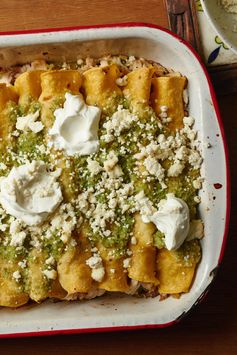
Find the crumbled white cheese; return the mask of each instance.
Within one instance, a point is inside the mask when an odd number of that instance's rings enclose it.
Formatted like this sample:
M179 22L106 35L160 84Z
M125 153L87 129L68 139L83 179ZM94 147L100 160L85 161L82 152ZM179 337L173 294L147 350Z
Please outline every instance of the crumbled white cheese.
M201 197L200 196L196 196L195 195L194 200L196 203L200 203L201 201Z
M26 268L27 264L27 263L26 259L23 260L18 262L18 266L22 268L22 269Z
M103 67L107 67L109 65L107 60L102 59L100 62L100 66Z
M148 197L145 196L144 191L140 191L137 195L134 196L136 205L136 210L140 212L142 216L142 220L147 223L150 216L154 214L156 211L156 210L153 206L152 202L150 201Z
M83 59L82 58L78 58L77 60L77 64L80 65L84 64L83 63Z
M179 147L179 148L175 150L175 159L181 160L183 161L187 161L190 150L186 147L184 146L183 146Z
M93 256L86 260L86 263L92 270L91 276L95 281L100 282L103 280L105 273L104 266L103 268L102 258L98 255L100 254L94 254Z
M42 154L45 154L47 152L47 148L42 144L38 146L37 147L38 151Z
M159 145L153 142L152 142L146 146L145 149L146 155L150 155L156 157L158 152L159 152L159 147L160 149Z
M185 117L184 120L184 126L179 132L179 137L182 138L187 137L190 142L191 147L193 145L194 145L197 132L195 131L191 128L192 124L194 121L194 119L190 117ZM186 122L188 123L185 123Z
M138 117L133 114L132 115L128 109L124 109L120 104L117 111L113 114L111 118L110 118L103 124L103 128L105 128L107 132L107 134L115 134L113 135L118 136L122 133L121 132L130 128L133 122L138 120Z
M40 112L38 111L34 112L36 113L31 113L26 116L17 117L16 127L18 130L25 131L31 130L32 132L37 133L41 131L44 127L44 125L39 121L35 121L39 118Z
M157 140L159 144L159 148L163 150L169 149L169 148L173 147L175 142L175 138L172 136L165 137L165 135L163 134L161 134L159 135Z
M0 231L4 232L4 230L5 232L7 228L7 224L0 224Z
M162 184L165 176L165 170L161 165L155 158L148 156L144 161L144 165L149 174L153 175L159 180ZM165 187L165 184L163 184L163 187Z
M13 219L11 222L10 227L10 234L15 234L20 232L21 230L22 223L21 221L17 219Z
M192 165L194 169L199 169L201 167L202 161L202 157L201 157L199 152L195 150L192 150L189 155L189 161L190 165Z
M94 160L93 160L89 157L87 160L87 167L91 175L94 176L98 174L102 169L102 168L98 162Z
M106 230L103 232L104 236L109 237L110 236L112 232L110 230Z
M98 282L101 282L103 280L105 273L105 271L103 267L99 268L92 269L92 271L91 275L92 279L93 279Z
M50 256L49 258L45 260L45 263L48 265L53 265L55 262L55 258L54 260L53 256Z
M161 113L162 112L167 112L168 111L168 107L164 105L162 106L160 106Z
M126 86L127 84L128 79L127 75L124 75L123 77L116 79L116 84L119 86Z
M165 124L168 122L167 120L168 118L168 107L166 106L160 106L161 113L159 114L159 118L160 118L162 123ZM172 120L169 117L169 121Z
M57 271L53 269L48 270L48 269L44 270L41 272L50 280L55 280L57 277Z
M13 220L10 224L10 226L9 230L11 238L10 245L15 247L22 246L25 240L27 234L26 233L22 228L23 228L22 224L20 220L16 219L17 220Z
M30 245L37 249L40 249L42 245L39 239L35 236L31 236L31 238Z
M128 62L132 63L132 62L136 61L136 60L135 56L129 56L128 61Z
M91 224L91 226L92 228L95 233L99 231L100 229L105 230L106 226L106 223L110 221L111 222L114 220L115 216L115 211L113 210L108 210L107 205L102 203L98 202L95 208L92 213Z
M15 130L11 133L11 136L16 137L18 137L20 135L19 131Z
M122 213L124 213L129 210L130 206L131 205L126 204L122 204L122 206L120 202L120 207L122 211Z
M76 215L73 206L69 203L61 205L58 211L54 217L50 222L50 229L52 232L56 230L59 230L60 239L65 243L66 243L70 240L72 233L72 232L75 228L77 221Z
M130 266L131 258L127 258L123 260L123 266L124 268L128 268Z
M97 268L101 266L102 262L102 258L97 254L94 254L93 256L86 260L86 264L91 268L94 269L92 268Z
M0 83L4 83L8 86L9 85L11 85L11 81L13 80L13 73L8 71L9 72L1 72L0 79Z
M138 160L142 160L146 155L145 150L144 150L140 152L135 154L134 157L134 158Z
M89 194L86 192L84 192L80 194L77 199L77 204L79 209L82 213L86 214L87 210L88 212L89 206L88 200L89 198Z
M22 277L18 269L17 271L13 272L12 277L13 275L13 278L17 281L15 282L19 282L19 281L21 278Z
M119 166L118 164L114 166L112 170L109 171L109 175L111 178L115 178L115 179L120 177L124 174L123 173L121 166Z
M137 240L136 237L133 236L131 239L131 243L132 245L136 245L137 244Z
M203 238L204 234L204 227L203 223L200 219L198 220L192 220L190 223L190 227L188 235L186 239L188 241L195 239L199 239Z
M0 170L6 170L7 168L7 167L4 163L0 162Z
M141 148L140 152L135 154L134 157L135 159L140 160L141 160L146 157L151 157L162 160L162 161L172 156L173 154L170 148L166 145L165 148L159 144L155 143L156 142L151 142L145 147L141 147Z
M179 176L182 172L184 168L185 167L183 163L179 161L175 161L169 168L167 174L170 177L175 177Z
M111 134L108 133L103 135L100 137L101 140L106 142L107 143L111 142L116 138Z
M118 200L117 198L112 198L110 199L108 204L109 208L113 209L117 206Z
M104 161L104 168L106 172L110 171L114 168L118 161L118 158L115 152L114 151L110 151L107 157L107 159L108 160Z
M199 177L193 181L193 187L196 189L201 189L203 180L201 177Z
M26 237L26 233L23 231L20 232L12 235L11 238L10 245L13 246L22 246L24 242Z
M195 121L193 117L187 116L183 118L183 121L184 125L188 125L189 127L193 126L194 122Z

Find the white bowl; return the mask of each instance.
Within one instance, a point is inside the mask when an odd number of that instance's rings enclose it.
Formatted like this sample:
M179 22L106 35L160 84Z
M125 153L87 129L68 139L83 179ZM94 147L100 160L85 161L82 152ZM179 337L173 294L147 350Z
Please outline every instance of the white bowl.
M221 5L220 0L201 0L202 7L210 22L214 29L228 46L237 54L237 14L227 13ZM232 30L235 28L235 31Z
M6 33L1 35L0 54L0 66L26 62L39 58L72 60L77 58L78 54L83 55L100 56L106 53L134 55L157 61L166 66L181 72L187 76L189 83L190 113L196 120L195 124L203 143L203 153L204 161L202 169L205 180L201 195L200 213L205 225L205 237L202 242L203 256L190 292L177 299L171 297L161 302L156 298L140 299L128 296L111 295L89 301L75 302L59 302L55 303L47 301L39 305L29 305L16 310L4 308L0 309L0 332L2 337L13 336L22 336L63 333L89 332L151 327L164 327L175 323L202 299L214 277L222 257L227 233L230 201L228 177L227 155L222 124L215 95L206 71L193 49L179 38L168 31L153 25L137 24L118 24L83 28L77 28L35 31L30 31L22 33ZM211 148L206 148L207 141L211 143Z

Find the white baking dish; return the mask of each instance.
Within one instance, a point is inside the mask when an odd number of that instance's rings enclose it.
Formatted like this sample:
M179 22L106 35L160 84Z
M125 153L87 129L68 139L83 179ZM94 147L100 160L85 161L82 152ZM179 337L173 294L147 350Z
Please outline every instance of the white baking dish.
M201 196L200 213L205 225L205 237L202 242L203 254L191 291L179 299L169 298L164 301L160 302L158 298L141 299L127 296L106 296L94 300L77 302L45 302L39 305L26 306L16 310L0 308L0 330L1 336L23 336L49 334L82 332L152 327L161 327L174 324L196 304L201 300L214 277L222 257L228 226L230 197L229 192L227 156L222 125L215 96L207 74L194 51L186 44L174 35L167 31L152 25L136 24L115 25L38 31L30 31L22 33L5 33L0 35L0 66L7 66L19 63L23 63L42 58L49 60L74 60L79 56L100 56L106 53L134 55L154 60L183 73L189 80L190 113L196 120L196 128L203 143L203 154L204 158L203 173L205 180ZM207 149L207 142L211 143L211 148Z

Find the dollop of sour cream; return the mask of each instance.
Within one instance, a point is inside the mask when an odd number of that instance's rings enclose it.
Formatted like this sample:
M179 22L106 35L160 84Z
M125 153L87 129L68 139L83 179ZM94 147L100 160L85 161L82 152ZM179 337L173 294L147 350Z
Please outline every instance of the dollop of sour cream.
M158 211L157 211L149 217L149 221L154 223L158 229L165 235L165 245L168 250L178 249L182 244L186 238L188 234L190 226L189 219L189 209L186 203L181 199L176 197L171 193L167 195L167 199L161 200L158 206Z
M31 163L22 165L17 167L13 167L8 176L0 178L0 202L7 213L21 220L26 224L30 226L39 224L46 220L49 214L53 212L58 206L62 200L62 194L60 186L57 180L61 172L61 168L53 172L47 172L46 165L43 161L32 161Z
M98 130L101 111L98 107L86 105L81 95L73 95L69 93L65 93L65 100L63 108L56 109L54 112L55 120L53 127L48 131L51 139L51 144L57 149L61 149L65 151L67 155L71 156L75 154L84 155L88 155L97 151L99 147Z

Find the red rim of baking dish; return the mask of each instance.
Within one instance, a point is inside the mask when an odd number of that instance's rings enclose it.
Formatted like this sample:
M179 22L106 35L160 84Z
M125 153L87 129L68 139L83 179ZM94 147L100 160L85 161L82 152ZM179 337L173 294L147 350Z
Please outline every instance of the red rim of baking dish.
M173 321L161 324L149 324L129 326L117 326L93 328L51 330L41 331L25 332L0 334L0 338L8 338L42 336L49 335L72 334L117 331L157 328L164 328L178 323L182 319L198 304L204 299L208 292L209 288L215 277L218 268L223 258L228 233L230 216L230 207L231 203L230 194L230 172L228 156L228 150L222 121L214 89L207 70L202 61L199 55L190 44L174 33L169 30L158 25L148 23L136 22L128 22L126 23L115 23L102 25L80 26L65 27L59 28L36 29L13 31L0 32L0 36L13 35L42 34L41 33L73 31L102 28L131 27L144 27L157 29L166 33L175 38L187 47L198 61L204 73L208 83L211 97L218 122L219 127L224 148L226 167L226 213L224 234L217 266L210 274L213 274L213 279L201 295L190 308Z

